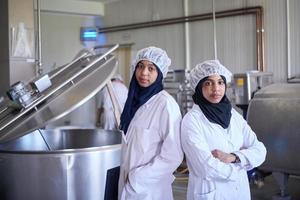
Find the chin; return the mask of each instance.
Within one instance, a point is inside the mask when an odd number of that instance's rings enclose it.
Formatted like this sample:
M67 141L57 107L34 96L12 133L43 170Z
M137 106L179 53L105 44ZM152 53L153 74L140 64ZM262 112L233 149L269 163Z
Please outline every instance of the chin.
M140 86L143 87L148 87L150 85L148 84L142 83L144 84L139 83Z
M216 104L220 102L221 100L222 99L217 100L213 99L214 100L210 100L210 102Z

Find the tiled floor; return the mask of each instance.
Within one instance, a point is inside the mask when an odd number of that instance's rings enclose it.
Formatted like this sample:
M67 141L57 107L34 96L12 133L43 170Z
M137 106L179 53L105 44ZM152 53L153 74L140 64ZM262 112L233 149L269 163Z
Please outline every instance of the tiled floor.
M264 185L260 188L259 188L255 185L251 185L251 192L252 200L272 200L272 196L273 196L279 193L279 188L272 175L266 177L264 181ZM173 186L174 200L186 200L186 192L188 179L187 175L181 175L179 176L178 176L173 184ZM290 176L288 183L288 194L292 196L292 200L300 200L300 177L294 176Z

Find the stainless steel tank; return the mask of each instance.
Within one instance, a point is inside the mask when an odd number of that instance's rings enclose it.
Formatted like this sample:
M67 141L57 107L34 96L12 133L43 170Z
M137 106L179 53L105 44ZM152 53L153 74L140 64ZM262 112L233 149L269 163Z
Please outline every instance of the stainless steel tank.
M119 47L116 45L103 54L97 54L95 50L83 51L73 60L68 64L53 71L42 77L38 77L28 84L21 88L10 90L10 100L6 99L0 106L0 200L22 200L26 199L35 200L45 199L66 200L88 200L117 199L118 175L118 168L120 164L121 138L121 133L117 131L106 131L98 129L59 129L47 130L43 129L47 124L66 115L87 101L106 85L110 83L110 79L116 71L117 61L111 53Z
M267 151L266 161L260 166L260 169L272 172L277 176L282 191L286 189L288 175L300 175L300 159L298 159L300 150L300 84L273 84L263 88L256 93L250 102L248 111L247 120L259 139L265 144Z
M120 165L120 158L121 134L115 131L108 131L97 129L56 129L52 130L39 130L12 141L0 145L0 199L21 200L29 199L32 200L88 200L117 199L118 181L118 168Z

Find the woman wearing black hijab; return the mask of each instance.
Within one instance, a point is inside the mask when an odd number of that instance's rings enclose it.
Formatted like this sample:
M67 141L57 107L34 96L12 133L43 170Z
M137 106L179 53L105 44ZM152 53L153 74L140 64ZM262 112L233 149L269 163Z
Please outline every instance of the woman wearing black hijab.
M257 138L255 134L240 114L232 107L230 102L226 95L226 88L227 84L231 79L231 72L226 69L218 60L209 60L197 65L191 72L190 77L191 88L195 91L193 96L194 104L193 108L185 115L182 121L181 130L182 146L185 153L188 167L190 171L187 195L187 200L241 200L251 200L249 185L247 175L247 171L262 164L265 159L266 153L266 148Z
M156 47L149 47L139 51L134 62L133 67L134 72L130 83L128 95L124 109L121 115L121 121L120 128L123 132L122 150L120 174L119 185L119 199L124 200L172 200L173 198L171 185L174 180L173 173L183 160L183 154L180 143L180 131L181 115L179 107L175 100L163 88L163 79L166 75L171 62L165 51Z

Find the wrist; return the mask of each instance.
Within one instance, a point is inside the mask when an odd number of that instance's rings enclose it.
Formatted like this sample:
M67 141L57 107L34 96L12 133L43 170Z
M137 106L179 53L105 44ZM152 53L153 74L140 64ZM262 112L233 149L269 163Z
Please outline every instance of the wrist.
M240 159L236 154L232 153L230 154L232 155L236 158L230 163L240 163L241 162Z

